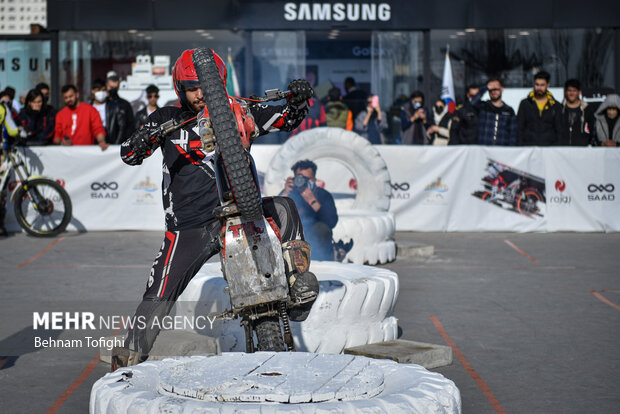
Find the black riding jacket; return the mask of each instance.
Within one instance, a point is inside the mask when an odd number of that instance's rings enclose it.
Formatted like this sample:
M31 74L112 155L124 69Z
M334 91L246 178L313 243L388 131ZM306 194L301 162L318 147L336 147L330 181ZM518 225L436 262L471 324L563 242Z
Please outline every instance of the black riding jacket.
M165 214L166 229L170 231L201 227L214 220L212 212L219 203L216 187L214 168L214 151L205 154L202 149L202 144L195 121L165 137L161 146L163 157L162 168L163 172L162 189L163 203ZM291 131L299 125L306 115L308 110L306 102L298 107L288 104L280 106L272 106L260 104L251 104L249 108L262 135L276 131ZM159 109L151 114L145 127L155 128L161 124L172 119L190 118L194 113L187 117L188 109L168 106ZM142 163L142 158L136 158L131 156L134 151L132 137L121 144L121 157L128 165L138 165ZM151 154L160 144L156 142L152 146Z

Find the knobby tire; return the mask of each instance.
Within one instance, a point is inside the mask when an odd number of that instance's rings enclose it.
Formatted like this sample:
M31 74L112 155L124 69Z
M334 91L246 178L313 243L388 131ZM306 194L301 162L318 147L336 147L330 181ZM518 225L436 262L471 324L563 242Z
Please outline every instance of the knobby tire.
M255 330L257 338L257 347L258 351L271 351L280 352L285 351L285 348L280 325L279 318L277 317L264 317L259 319L255 323Z
M247 155L242 145L235 117L233 113L225 87L221 78L211 49L196 49L192 56L214 132L223 160L231 189L243 221L252 221L260 219L263 215L259 191L254 179Z
M22 183L16 191L14 205L14 213L19 225L28 233L34 236L45 237L52 237L56 236L65 230L72 217L72 206L70 198L67 192L61 185L54 181L43 178L37 178ZM47 230L35 228L29 223L24 214L22 205L28 197L28 190L34 191L45 186L52 188L54 193L61 200L64 207L64 213L59 223ZM37 213L42 217L44 215ZM38 192L43 195L41 191Z

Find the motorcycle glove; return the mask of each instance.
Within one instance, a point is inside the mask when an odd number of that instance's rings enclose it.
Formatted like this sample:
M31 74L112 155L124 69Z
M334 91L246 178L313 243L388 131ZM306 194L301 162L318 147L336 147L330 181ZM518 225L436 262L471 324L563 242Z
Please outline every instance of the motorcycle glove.
M308 100L313 96L314 92L310 84L307 80L300 79L294 80L288 85L288 90L291 92L292 96L289 100L290 103L296 106L300 105L304 102Z
M145 127L134 133L130 139L122 145L128 145L131 149L131 151L123 157L123 161L130 165L140 165L145 158L151 155L153 149L157 147L158 143L157 138L157 134L158 130Z

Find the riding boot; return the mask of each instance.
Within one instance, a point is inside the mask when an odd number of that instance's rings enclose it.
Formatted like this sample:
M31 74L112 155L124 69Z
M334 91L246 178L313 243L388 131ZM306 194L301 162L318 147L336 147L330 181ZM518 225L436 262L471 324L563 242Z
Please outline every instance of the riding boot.
M285 270L289 286L290 296L293 303L288 312L290 319L298 322L306 320L310 312L311 308L319 293L319 284L315 275L308 271L310 263L311 252L309 243L302 240L293 240L283 244L283 253L285 264Z
M113 372L120 368L136 365L147 360L149 355L145 355L136 351L121 347L114 347L112 351L111 372Z

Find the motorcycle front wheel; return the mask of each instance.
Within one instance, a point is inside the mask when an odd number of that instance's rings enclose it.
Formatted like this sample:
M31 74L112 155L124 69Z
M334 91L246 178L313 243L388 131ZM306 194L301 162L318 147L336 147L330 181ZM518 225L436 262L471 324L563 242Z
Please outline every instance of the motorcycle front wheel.
M70 198L68 194L62 186L56 182L49 179L41 178L37 178L22 183L16 190L14 197L14 210L15 216L20 226L28 233L34 236L45 237L53 237L64 231L71 220L72 214L72 206Z
M228 179L235 201L244 221L254 221L263 217L260 194L246 153L242 145L236 119L232 111L228 96L217 66L212 49L196 49L192 57L196 71L198 76L208 112L222 157Z

